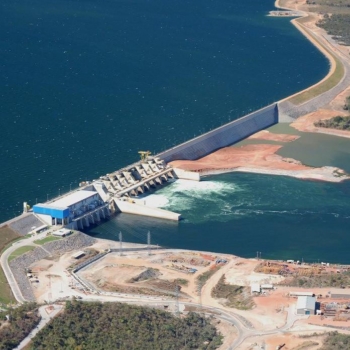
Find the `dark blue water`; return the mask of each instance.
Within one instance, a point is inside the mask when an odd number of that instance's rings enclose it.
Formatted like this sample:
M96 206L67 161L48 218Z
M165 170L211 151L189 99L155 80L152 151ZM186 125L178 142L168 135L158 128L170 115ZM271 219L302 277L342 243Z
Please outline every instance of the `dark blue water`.
M21 212L22 201L40 202L76 187L79 181L92 179L131 163L138 158L137 150L160 151L314 84L327 74L329 63L290 23L288 19L266 17L267 12L273 8L273 0L247 0L243 2L218 0L165 1L155 0L74 1L2 0L0 15L0 182L0 221L7 219ZM169 209L181 212L186 219L180 224L123 215L97 229L100 237L112 238L121 229L128 240L143 241L149 228L154 242L167 246L222 251L248 256L262 250L262 256L313 259L346 260L349 184L326 184L249 174L232 174L212 178L203 184L215 190L199 188L189 191L176 184L167 187L153 198Z
M0 15L0 80L0 220L5 220L20 212L24 201L34 204L75 187L82 180L90 180L129 164L138 158L137 150L160 151L228 121L302 89L321 79L328 71L328 61L285 19L266 17L267 11L273 8L273 0L247 0L243 2L218 0L167 1L163 0L55 1L23 0L2 0Z

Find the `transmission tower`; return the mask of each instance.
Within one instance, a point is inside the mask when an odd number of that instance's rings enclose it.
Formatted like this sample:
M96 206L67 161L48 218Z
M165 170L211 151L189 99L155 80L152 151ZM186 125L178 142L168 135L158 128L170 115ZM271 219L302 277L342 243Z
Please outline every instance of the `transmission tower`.
M150 247L151 241L151 235L150 231L148 231L147 236L147 242L148 254L150 257L151 253L151 245Z
M49 304L51 303L52 299L52 288L51 279L51 275L47 276L49 277L49 289L48 298L49 300L48 299Z
M119 253L121 257L122 255L122 232L119 232Z
M175 312L176 316L179 316L180 313L179 308L179 287L177 284L175 287Z
M199 282L198 287L199 303L199 309L200 309L199 311L201 314L202 310L202 289L203 285L202 282Z

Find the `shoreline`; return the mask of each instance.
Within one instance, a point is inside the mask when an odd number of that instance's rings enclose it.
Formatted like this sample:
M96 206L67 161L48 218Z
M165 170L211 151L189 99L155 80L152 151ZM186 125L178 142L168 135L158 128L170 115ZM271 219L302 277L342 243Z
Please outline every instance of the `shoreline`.
M226 173L240 172L245 173L251 173L267 175L282 176L286 176L295 178L303 180L318 181L335 183L339 183L350 179L350 177L346 175L341 176L337 177L333 174L340 168L329 167L316 168L320 170L319 174L315 172L313 173L311 169L309 174L303 171L271 169L266 169L246 167L234 167L236 168L218 169L206 169L199 172L203 176L218 175Z
M290 22L294 25L296 29L300 31L305 37L308 40L327 58L330 64L329 70L327 74L323 79L309 87L296 93L289 96L279 101L279 102L288 101L295 97L312 89L317 87L330 78L336 69L337 63L333 56L328 49L330 49L333 47L326 47L322 44L315 38L313 37L314 33L309 29L311 33L310 34L304 25L299 22L299 19L306 18L313 15L304 11L298 10L302 15L300 17L292 19ZM274 6L277 8L293 11L294 9L280 5L280 0L276 0ZM344 70L343 76L340 80L336 85L342 81L345 77L346 73L345 69ZM307 100L297 105L301 105L309 100ZM343 62L340 62L344 68ZM326 44L328 43L326 40Z

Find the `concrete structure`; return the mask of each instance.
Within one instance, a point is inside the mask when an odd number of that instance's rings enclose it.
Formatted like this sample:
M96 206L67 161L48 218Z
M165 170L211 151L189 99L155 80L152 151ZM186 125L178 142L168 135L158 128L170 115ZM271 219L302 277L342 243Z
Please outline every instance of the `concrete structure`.
M100 180L93 182L94 189L98 192L101 198L105 201L112 197L116 198L127 197L135 197L157 187L165 183L170 179L174 179L175 175L171 167L167 166L165 162L157 157L153 158L149 158L131 165L127 167L101 177Z
M72 231L68 229L63 228L58 230L57 230L52 233L53 236L64 237L68 236L73 233L72 232Z
M251 294L256 294L254 293L260 294L261 292L260 284L258 283L252 283L251 286Z
M262 284L261 287L262 290L273 290L274 288L275 287L271 284Z
M43 204L37 204L33 206L33 211L36 216L48 225L59 226L64 226L75 229L82 229L102 220L100 219L109 216L108 203L107 204L102 200L100 196L96 191L86 190L79 190L60 198L52 202Z
M311 292L304 291L292 292L294 291L290 292L289 291L289 296L292 297L306 296L313 297L315 294Z
M123 199L114 199L117 208L120 212L125 213L154 217L162 219L165 219L177 221L179 220L181 216L180 214L169 211L163 209L151 207L138 203L143 201L136 202L125 198Z
M71 256L75 259L78 259L84 256L85 256L85 252L83 251L79 251L77 252Z
M350 289L335 289L331 290L331 298L338 299L350 299Z
M315 314L316 304L316 298L311 296L299 296L297 302L296 309L296 313L299 315L313 315Z
M229 123L188 141L172 148L157 155L161 159L167 163L174 160L195 160L211 153L216 150L233 144L259 131L275 124L278 122L278 108L276 103L268 106Z

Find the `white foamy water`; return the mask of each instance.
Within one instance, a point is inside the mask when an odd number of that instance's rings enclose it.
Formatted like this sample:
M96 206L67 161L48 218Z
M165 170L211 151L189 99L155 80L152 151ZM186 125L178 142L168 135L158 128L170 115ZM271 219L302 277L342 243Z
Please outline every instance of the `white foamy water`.
M164 195L154 194L150 194L152 195L146 196L143 198L142 199L145 203L146 205L150 207L159 208L166 207L169 203L169 202L168 198Z
M155 193L142 198L148 206L168 209L180 213L187 212L186 217L188 218L194 216L198 216L198 207L201 207L201 213L202 219L208 215L215 216L228 213L231 206L226 197L228 197L236 192L242 191L238 186L231 182L215 181L201 181L199 182L187 180L178 180L173 183L159 190Z

